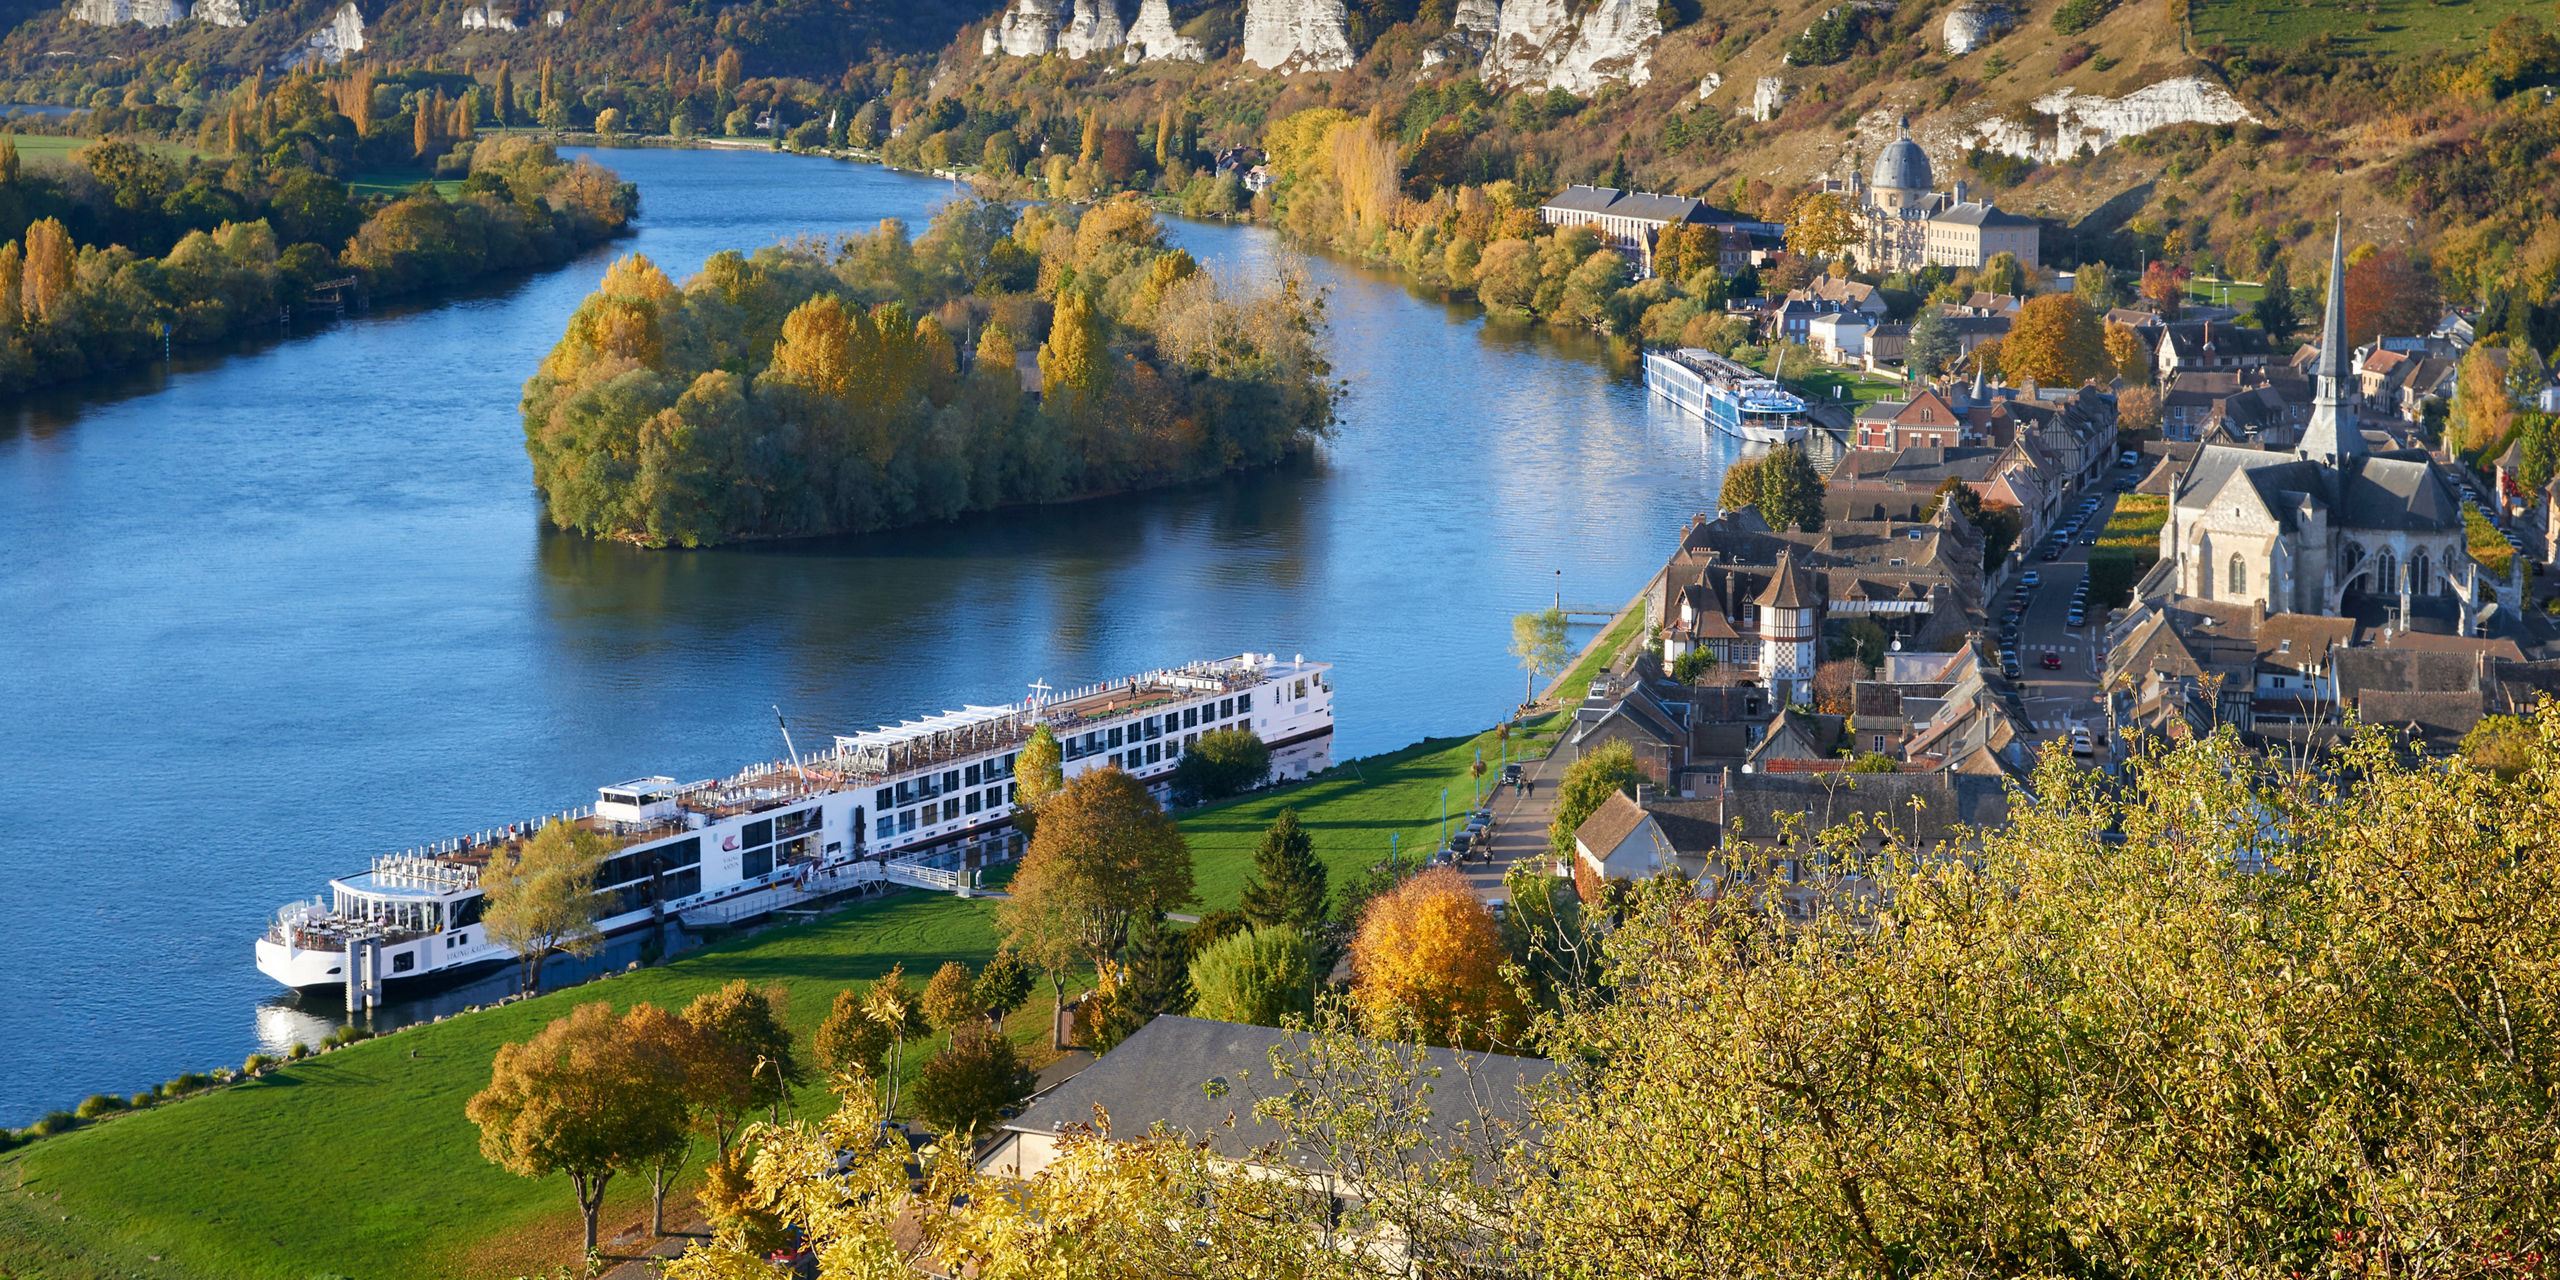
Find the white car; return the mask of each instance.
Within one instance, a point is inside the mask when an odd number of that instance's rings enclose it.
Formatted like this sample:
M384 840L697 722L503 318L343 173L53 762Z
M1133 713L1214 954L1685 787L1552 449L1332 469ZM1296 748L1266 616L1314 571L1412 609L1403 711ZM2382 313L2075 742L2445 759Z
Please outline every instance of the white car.
M2076 756L2090 756L2094 754L2092 737L2087 727L2082 725L2074 725L2071 730L2071 751Z

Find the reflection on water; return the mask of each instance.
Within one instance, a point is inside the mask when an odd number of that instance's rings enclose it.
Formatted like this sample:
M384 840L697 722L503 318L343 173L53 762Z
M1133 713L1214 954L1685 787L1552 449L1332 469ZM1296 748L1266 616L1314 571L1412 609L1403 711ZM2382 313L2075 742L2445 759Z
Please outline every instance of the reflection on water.
M1304 265L1331 293L1337 373L1349 384L1340 436L1306 465L1168 491L1011 512L893 533L690 552L642 552L545 531L531 492L515 403L522 383L612 255L430 308L374 315L36 401L0 422L0 696L13 721L0 749L13 823L0 863L22 906L0 932L0 1123L326 1034L338 999L284 1000L250 965L250 942L278 902L310 896L372 855L589 800L599 782L654 773L704 777L781 753L769 706L817 736L1185 660L1255 649L1337 663L1341 753L1364 753L1485 724L1518 697L1508 618L1562 593L1568 604L1621 603L1651 575L1689 514L1710 508L1733 444L1647 398L1622 354L1591 338L1494 325L1381 274L1318 257ZM607 160L644 189L639 250L683 276L713 251L900 217L920 226L947 185L807 158L719 152L616 151ZM1171 236L1216 270L1265 271L1282 253L1265 231L1185 222ZM504 986L439 992L401 1016L427 1016L495 998Z

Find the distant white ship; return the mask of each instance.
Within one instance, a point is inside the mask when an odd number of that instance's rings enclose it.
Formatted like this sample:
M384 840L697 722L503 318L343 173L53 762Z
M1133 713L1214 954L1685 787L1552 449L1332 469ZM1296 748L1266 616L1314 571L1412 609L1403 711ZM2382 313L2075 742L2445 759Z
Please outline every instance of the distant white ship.
M1647 389L1720 429L1743 440L1776 444L1804 440L1806 403L1775 380L1728 358L1703 349L1683 348L1673 352L1647 351L1643 357Z
M956 890L976 868L1017 858L1023 844L1012 824L1015 756L1036 725L1047 724L1061 744L1066 774L1115 765L1162 790L1183 751L1205 732L1246 728L1271 746L1274 778L1301 778L1330 766L1333 717L1329 664L1248 654L1125 678L1002 706L976 706L837 739L824 755L757 764L722 782L645 778L601 787L595 805L374 859L369 869L330 881L328 896L282 906L255 947L258 969L290 988L368 991L516 959L481 929L480 871L498 850L521 845L555 817L604 836L616 846L598 872L599 926L608 933L658 925L671 916L695 925L739 920L883 879Z

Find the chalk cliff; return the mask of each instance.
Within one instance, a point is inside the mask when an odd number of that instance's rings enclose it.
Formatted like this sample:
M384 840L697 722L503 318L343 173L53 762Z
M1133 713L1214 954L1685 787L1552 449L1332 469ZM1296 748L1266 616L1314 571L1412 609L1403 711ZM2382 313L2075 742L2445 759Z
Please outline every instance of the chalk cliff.
M1509 0L1501 5L1499 27L1483 67L1487 82L1510 87L1560 88L1586 96L1611 83L1641 85L1649 82L1651 49L1662 34L1660 9L1648 0L1594 0L1577 15L1568 0Z
M1128 61L1205 61L1207 52L1201 41L1181 35L1173 24L1167 0L1142 0L1137 21L1129 28L1124 56Z
M1248 65L1287 72L1344 70L1356 61L1349 44L1344 0L1247 0L1242 33L1242 58Z
M1942 24L1942 44L1948 56L1960 56L1971 53L1996 39L2014 25L2015 16L2007 6L1992 0L1965 0L1949 11Z
M1421 54L1421 67L1427 70L1446 62L1475 66L1491 48L1500 30L1501 0L1459 0L1449 31L1426 46Z
M1060 0L1010 0L1002 15L988 28L982 38L982 52L988 54L1002 53L1014 56L1038 57L1053 51L1065 19Z
M185 0L79 0L69 15L75 20L94 25L115 25L129 22L155 28L173 25L189 16Z
M211 25L234 28L247 26L247 20L240 0L200 0L191 8L190 16Z
M2120 98L2079 94L2066 86L2036 99L2029 105L2035 116L2031 121L1996 115L1972 123L1973 146L2054 164L2086 151L2099 152L2123 139L2186 122L2224 126L2256 119L2226 87L2201 77L2185 76L2150 84Z
M361 52L365 47L365 22L355 4L350 0L333 13L328 21L314 31L288 55L279 61L279 67L285 69L316 62L322 65L334 66L343 63L349 55Z
M1072 15L1066 28L1058 37L1057 50L1071 58L1083 59L1120 48L1126 41L1126 31L1118 10L1118 0L1074 0Z

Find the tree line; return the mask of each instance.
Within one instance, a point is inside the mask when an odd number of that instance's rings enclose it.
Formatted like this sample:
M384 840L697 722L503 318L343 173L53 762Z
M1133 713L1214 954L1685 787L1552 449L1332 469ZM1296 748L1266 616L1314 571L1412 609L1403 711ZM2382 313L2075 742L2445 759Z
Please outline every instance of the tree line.
M353 199L341 183L307 169L267 170L244 164L225 170L177 161L128 140L93 143L66 165L22 165L13 143L0 139L0 390L16 391L138 364L161 355L165 343L208 343L274 321L322 281L351 277L366 295L386 297L455 285L484 276L554 265L624 229L636 205L633 190L596 165L563 163L547 145L514 138L481 150L461 193L451 199L425 190L374 207Z
M524 390L525 437L550 520L561 528L653 546L699 546L736 539L878 529L1006 506L1181 483L1288 459L1331 432L1336 392L1323 351L1324 297L1294 273L1256 281L1223 280L1165 242L1162 225L1134 199L1084 209L1014 208L988 199L948 204L920 238L892 219L870 234L717 255L682 289L637 255L615 264Z

